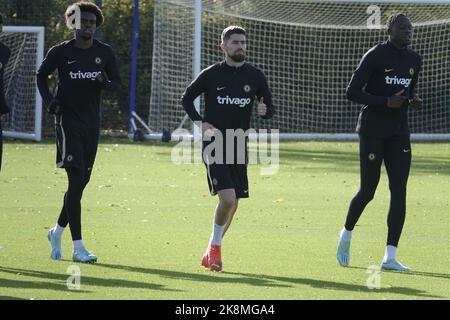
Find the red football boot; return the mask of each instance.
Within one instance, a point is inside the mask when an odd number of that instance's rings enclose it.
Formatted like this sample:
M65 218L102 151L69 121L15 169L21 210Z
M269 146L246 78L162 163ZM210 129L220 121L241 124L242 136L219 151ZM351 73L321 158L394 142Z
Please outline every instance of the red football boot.
M210 245L207 251L202 258L202 260L201 265L205 267L210 269L212 271L218 272L222 271L221 250L221 246L217 245Z

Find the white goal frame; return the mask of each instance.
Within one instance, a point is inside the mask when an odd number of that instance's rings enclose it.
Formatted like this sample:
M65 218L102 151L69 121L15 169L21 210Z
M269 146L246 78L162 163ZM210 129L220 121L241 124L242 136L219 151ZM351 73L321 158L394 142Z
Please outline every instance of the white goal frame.
M35 106L34 110L35 116L34 131L33 133L19 132L13 131L3 130L3 135L6 137L39 141L41 141L42 137L42 99L41 97L35 81ZM37 43L36 62L36 66L35 71L37 70L42 62L44 57L45 29L44 27L30 26L3 26L3 32L6 33L10 32L23 33L36 33L38 42Z
M192 79L195 79L201 70L201 61L202 17L203 10L202 5L202 0L192 0L193 4L195 3L194 13L195 17L194 30L192 30L194 36L193 55L192 60L193 64ZM358 141L358 134L354 133L316 133L279 133L279 140L324 140L331 141L335 140L350 141ZM290 0L296 2L337 3L364 3L371 4L375 3L379 4L383 3L390 4L445 4L450 5L450 1L438 0L417 0L413 1L401 0ZM415 133L411 134L411 141L450 141L450 133ZM171 137L171 141L177 141L181 139L193 139L197 140L199 135L199 128L193 124L191 134L181 136L176 134ZM142 136L148 140L161 140L164 134L157 132L153 132L146 128L149 133ZM198 97L194 104L198 112L200 108ZM189 120L186 115L178 127L181 128L184 122ZM359 28L362 26L357 26L354 28ZM132 138L131 133L129 138ZM136 115L136 119L139 117Z

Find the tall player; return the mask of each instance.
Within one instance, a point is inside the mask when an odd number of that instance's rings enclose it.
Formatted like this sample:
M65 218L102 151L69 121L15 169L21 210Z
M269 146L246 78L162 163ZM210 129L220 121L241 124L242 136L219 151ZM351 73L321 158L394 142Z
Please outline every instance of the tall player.
M391 197L387 220L388 230L386 252L380 268L387 270L410 271L408 267L402 265L396 258L396 253L406 214L406 192L411 160L411 148L407 114L409 106L416 110L421 110L422 102L415 90L422 64L420 55L408 47L411 43L413 29L410 19L402 14L395 14L388 19L388 28L389 40L372 48L364 55L347 88L347 98L353 101L364 104L359 117L357 128L360 139L360 162L361 180L360 189L350 203L345 225L340 234L337 252L337 258L340 265L348 266L350 257L350 243L353 230L366 205L373 199L380 177L381 163L384 162L388 176Z
M2 159L3 139L2 133L1 116L10 112L9 108L6 102L4 88L4 78L3 80L4 73L4 69L9 59L11 52L7 46L0 42L0 172L1 170ZM0 34L3 29L3 19L0 13Z
M272 103L272 96L265 76L262 71L250 64L245 62L246 50L246 31L240 26L230 26L222 31L220 47L226 59L203 70L198 76L186 89L182 96L182 105L193 122L202 122L203 144L203 158L207 171L208 184L211 194L219 196L219 202L216 208L212 233L208 247L201 263L205 267L218 272L222 270L221 248L223 236L230 225L237 209L239 198L249 198L247 171L247 149L246 145L240 148L236 146L234 139L226 139L226 130L249 130L255 96L258 100L257 107L257 114L265 119L271 118L275 112ZM205 98L205 112L203 117L195 110L194 101L202 93ZM217 151L213 154L208 147L211 143L219 141L218 134L223 140L223 154L219 155ZM226 161L226 154L231 152L235 153L231 161Z
M97 150L99 135L101 90L116 90L120 83L120 79L113 50L110 46L93 38L97 27L103 23L104 19L101 9L93 3L80 1L69 6L65 14L67 25L75 30L75 38L52 47L48 52L37 73L37 82L41 96L48 107L48 112L55 116L57 151L57 166L65 169L68 179L68 189L64 196L62 209L55 227L49 230L48 236L51 246L51 258L57 260L62 258L61 245L61 237L65 227L69 224L73 242L73 261L87 263L97 262L97 257L86 249L82 240L81 227L81 200L84 189L89 182ZM52 95L48 88L47 77L58 69L58 85L56 94ZM77 24L79 18L79 28L74 28Z

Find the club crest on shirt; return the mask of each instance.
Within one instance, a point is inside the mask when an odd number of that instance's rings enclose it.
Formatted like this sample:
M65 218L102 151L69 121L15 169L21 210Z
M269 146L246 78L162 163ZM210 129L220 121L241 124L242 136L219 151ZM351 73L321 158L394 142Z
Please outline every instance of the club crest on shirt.
M250 85L245 85L243 88L243 90L247 93L251 91L251 89Z
M370 153L368 156L369 160L373 161L374 159L375 161L376 155L374 153Z
M2 62L0 62L0 70L1 70L3 66Z
M217 179L214 178L213 181L213 185L217 185L218 183Z
M100 65L102 63L102 59L100 57L96 57L95 59L95 63L98 65Z
M73 160L73 156L72 155L68 155L66 158L67 161L70 162Z
M411 76L414 75L414 68L410 68L409 71L409 72Z

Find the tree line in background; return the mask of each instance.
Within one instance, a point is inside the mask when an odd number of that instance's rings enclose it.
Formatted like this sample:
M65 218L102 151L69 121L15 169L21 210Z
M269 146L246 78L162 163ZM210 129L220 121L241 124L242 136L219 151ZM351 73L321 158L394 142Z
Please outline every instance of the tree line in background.
M103 99L101 108L102 116L102 129L112 131L127 130L131 71L131 42L132 36L134 1L130 0L97 0L92 2L101 3L105 21L98 31L100 40L111 45L116 53L118 66L122 79L122 86L117 93L103 93ZM4 25L27 26L45 26L45 54L53 45L72 38L74 33L65 26L64 13L68 6L77 0L0 0L0 11L4 18ZM139 114L147 115L151 89L151 77L152 67L154 0L140 0L139 44L137 57L136 102L136 110ZM54 131L53 126L53 118L44 112L43 119L43 135L52 135ZM56 83L50 82L53 87Z

